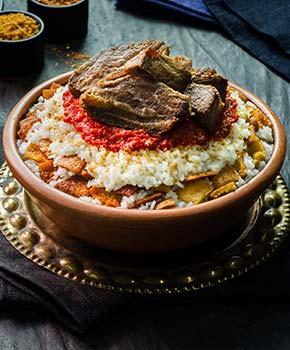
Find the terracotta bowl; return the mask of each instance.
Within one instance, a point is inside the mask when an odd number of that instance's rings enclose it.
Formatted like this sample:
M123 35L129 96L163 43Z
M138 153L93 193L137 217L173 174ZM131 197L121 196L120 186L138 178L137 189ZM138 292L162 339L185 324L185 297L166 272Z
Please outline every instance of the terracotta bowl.
M16 145L16 136L19 120L24 117L29 108L35 101L41 93L43 89L48 87L54 82L65 84L71 73L66 73L43 83L30 91L18 102L9 115L4 130L3 141L5 158L13 174L26 190L28 198L37 209L39 223L45 222L45 227L60 237L73 237L89 243L95 246L119 251L137 253L162 252L180 249L204 242L221 235L226 229L239 220L245 212L251 208L260 195L272 182L278 174L284 160L286 149L286 142L284 130L277 116L266 104L257 97L236 85L231 83L231 87L237 90L264 112L273 124L274 142L274 149L271 158L263 170L248 183L237 190L220 198L188 208L181 208L156 211L144 211L119 209L103 206L99 206L84 202L51 187L35 176L24 164L18 152Z

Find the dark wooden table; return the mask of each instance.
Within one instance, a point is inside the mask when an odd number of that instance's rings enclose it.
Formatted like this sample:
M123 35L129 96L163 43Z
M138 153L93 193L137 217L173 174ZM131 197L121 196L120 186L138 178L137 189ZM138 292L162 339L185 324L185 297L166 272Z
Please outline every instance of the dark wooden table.
M273 298L272 303L265 305L240 305L239 300L234 304L217 303L213 305L196 305L192 308L184 305L177 305L154 312L150 309L137 310L131 309L110 319L101 321L90 334L81 338L73 335L49 316L39 312L4 313L0 315L0 349L7 350L17 349L26 350L50 349L57 350L68 349L72 350L93 349L141 349L224 349L241 350L290 349L290 306L278 304L279 299ZM173 52L184 54L192 58L194 66L206 66L215 67L231 80L245 87L265 100L280 117L288 133L290 133L289 108L290 85L240 48L219 32L207 30L196 26L192 23L154 18L137 17L115 10L113 0L91 0L90 13L89 34L83 43L65 43L61 45L47 45L45 66L40 75L17 81L0 82L0 125L2 130L8 112L19 98L39 82L71 69L67 64L66 54L72 49L92 55L99 50L116 44L151 38L157 38L171 43ZM6 9L25 9L25 0L6 0ZM282 173L289 185L290 178L288 153Z

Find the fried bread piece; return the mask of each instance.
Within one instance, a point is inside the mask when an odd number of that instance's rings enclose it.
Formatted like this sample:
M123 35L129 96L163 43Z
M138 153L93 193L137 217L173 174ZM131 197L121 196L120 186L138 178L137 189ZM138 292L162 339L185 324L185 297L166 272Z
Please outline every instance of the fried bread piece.
M82 175L82 172L85 167L85 161L81 160L77 155L73 155L71 156L67 156L60 158L57 162L57 166L67 169L67 170L79 175Z
M29 113L26 118L25 118L19 122L19 125L20 127L17 133L21 140L24 140L26 137L31 128L36 122L40 121L40 119L34 114L36 113Z
M176 204L174 200L170 198L169 198L157 204L155 208L156 210L169 209L176 207Z
M212 180L213 182L214 188L216 189L229 183L232 182L238 181L240 178L239 174L234 167L230 166L226 166L228 167L223 168L218 174L214 176Z
M208 198L208 196L212 191L214 189L212 183L206 178L201 178L203 179L198 179L184 184L184 188L180 189L177 190L177 194L180 200L187 202L191 202L194 204L198 204L204 201Z
M108 192L103 188L91 187L89 190L90 196L91 196L96 199L97 199L104 205L112 207L118 207L120 204L120 196L113 192Z
M130 196L137 192L138 188L138 187L131 185L127 185L123 187L116 191L116 193L120 195L129 197Z
M235 182L230 182L216 189L210 194L210 198L214 199L224 195L231 192L235 191L237 188Z
M49 159L45 153L40 150L40 146L36 144L30 144L27 148L25 153L24 155L24 159L27 160L31 160L35 161L38 165L41 170L42 167L44 171L45 170L53 168L53 161Z
M87 181L81 177L77 175L62 181L56 184L55 188L56 188L61 191L71 195L75 197L90 196L90 190L87 186Z
M253 158L255 165L257 165L260 161L264 161L266 159L266 155L265 148L263 144L259 138L255 133L252 133L246 141L248 146L248 148L247 150L250 156Z
M247 176L248 170L244 162L244 156L245 152L243 151L238 151L237 154L237 158L236 162L234 166L235 169L243 179L244 178Z
M260 109L256 108L250 111L250 116L248 120L251 125L253 126L255 131L258 131L261 127L266 126L272 127L272 125L270 121L266 116Z
M209 172L200 173L192 175L187 176L184 181L191 181L206 177L210 177L215 175L218 173L215 171L207 171Z
M136 208L137 208L146 203L155 200L157 200L163 197L164 195L164 193L162 192L154 192L154 193L149 195L134 202L132 205L128 206L129 209Z
M45 182L49 182L52 178L53 177L54 167L53 162L52 160L48 158L47 154L41 151L40 146L36 144L30 144L27 148L23 158L26 160L32 160L36 162L38 166L39 170L40 176Z

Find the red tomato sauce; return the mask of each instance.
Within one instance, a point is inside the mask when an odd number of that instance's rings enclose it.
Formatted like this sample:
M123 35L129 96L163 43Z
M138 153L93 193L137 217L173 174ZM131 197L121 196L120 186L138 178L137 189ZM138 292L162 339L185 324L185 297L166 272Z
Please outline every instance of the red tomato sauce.
M160 149L164 151L177 146L182 146L205 145L212 140L219 140L224 138L229 134L232 124L238 120L237 108L237 104L235 100L228 96L226 101L226 105L223 112L220 117L218 125L214 132L210 133L201 127L191 119L187 119L165 135L157 136L151 135L142 130L130 130L122 128L108 126L100 123L88 115L84 109L80 105L78 99L74 98L70 92L66 91L63 95L64 121L74 126L77 132L80 133L84 141L89 144L96 146L98 148L103 147L111 151L116 152L121 150L130 151L135 151L143 149Z

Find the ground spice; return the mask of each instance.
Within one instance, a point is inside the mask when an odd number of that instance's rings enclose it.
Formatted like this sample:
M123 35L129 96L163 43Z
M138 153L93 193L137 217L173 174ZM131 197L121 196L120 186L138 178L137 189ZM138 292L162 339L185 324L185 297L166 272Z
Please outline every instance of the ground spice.
M33 36L39 32L40 26L38 22L33 18L29 16L22 13L11 13L9 14L0 14L0 39L5 40L20 40L28 38Z
M80 52L71 50L71 48L68 44L66 47L66 51L63 50L59 48L55 47L50 48L50 51L55 55L59 57L65 64L71 68L75 69L76 68L86 61L91 58L91 56L87 54Z
M36 0L40 3L42 3L49 6L66 6L71 5L80 1L81 0Z

